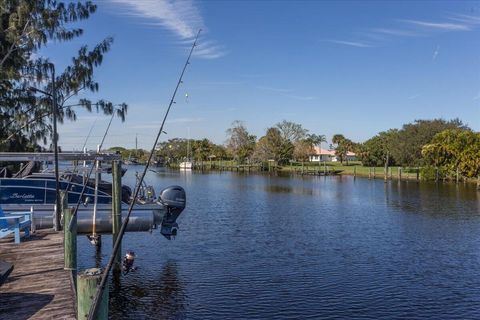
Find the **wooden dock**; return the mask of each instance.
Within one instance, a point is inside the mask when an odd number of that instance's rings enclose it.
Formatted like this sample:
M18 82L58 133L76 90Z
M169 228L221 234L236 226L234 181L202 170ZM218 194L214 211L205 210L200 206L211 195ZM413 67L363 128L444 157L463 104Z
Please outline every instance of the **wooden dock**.
M0 319L22 320L27 319L75 319L75 297L71 283L70 271L64 271L63 234L50 231L38 231L27 240L19 244L13 244L13 237L6 238L0 240L0 260L14 264L14 270L0 289Z

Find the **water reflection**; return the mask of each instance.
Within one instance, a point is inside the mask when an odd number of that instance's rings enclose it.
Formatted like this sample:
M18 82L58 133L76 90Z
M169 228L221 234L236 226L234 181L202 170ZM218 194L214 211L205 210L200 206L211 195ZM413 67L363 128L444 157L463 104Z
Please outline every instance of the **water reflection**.
M385 197L389 205L399 208L404 212L434 215L450 215L454 214L457 216L479 215L480 211L479 201L480 195L472 185L437 183L432 183L426 182L420 183L403 181L401 182L389 182L385 184Z
M187 299L185 285L179 276L178 265L173 261L166 261L158 275L138 276L133 274L122 279L124 283L112 281L110 300L111 318L116 319L137 319L144 318L148 315L153 316L158 319L177 319L184 318L187 304Z
M179 218L180 232L175 241L167 241L158 233L127 233L122 246L138 253L138 270L111 284L111 319L287 319L310 318L353 319L361 317L367 319L479 319L480 289L480 194L470 185L418 183L414 181L387 181L348 177L285 177L273 175L254 175L231 173L181 173L175 170L159 174L150 172L146 180L158 190L173 184L183 185L187 192L187 208ZM79 242L80 268L89 267L97 263L90 244L82 236ZM108 257L111 237L105 237L103 263ZM135 185L134 175L127 172L123 183Z
M314 194L314 190L310 188L295 187L282 185L265 185L264 188L265 191L275 193L286 193L297 194L312 195Z

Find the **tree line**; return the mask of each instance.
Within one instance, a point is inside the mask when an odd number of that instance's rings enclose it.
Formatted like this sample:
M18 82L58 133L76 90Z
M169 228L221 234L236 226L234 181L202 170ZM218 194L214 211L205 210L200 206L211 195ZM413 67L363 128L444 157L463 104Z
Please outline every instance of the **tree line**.
M373 167L384 166L418 167L422 168L422 176L426 178L433 178L434 174L436 178L454 177L458 174L462 176L471 178L480 175L480 134L473 131L459 119L448 120L440 119L431 120L416 120L411 123L405 124L399 129L391 129L377 134L363 143L355 142L341 134L334 134L331 138L331 144L327 147L334 151L337 158L341 163L347 160L347 152L354 152L358 160L365 166ZM295 161L308 161L310 156L315 154L315 147L320 147L327 142L325 135L311 133L300 124L285 120L267 129L264 135L259 138L249 132L244 122L234 121L226 133L226 144L215 144L208 139L192 140L176 138L160 143L157 149L157 155L169 161L181 161L187 157L187 145L191 146L190 158L197 161L218 160L235 160L238 164L263 162L273 160L280 166Z
M266 134L258 139L248 131L244 123L240 121L234 121L231 126L226 132L227 139L225 144L216 144L207 139L199 139L201 140L175 138L159 143L157 147L157 157L163 158L168 162L176 162L184 160L187 156L187 150L189 146L190 152L189 157L196 161L219 160L233 160L240 164L249 163L255 163L273 160L279 165L283 165L294 159L301 161L307 161L315 146L320 146L321 143L326 142L325 135L320 135L312 134L300 124L284 120L273 127L267 129Z
M359 158L364 166L383 166L422 167L422 177L427 179L452 178L460 175L469 178L479 177L480 173L480 133L473 131L459 119L448 120L440 119L431 120L416 120L412 123L405 124L399 129L392 129L379 133L363 143L355 146Z

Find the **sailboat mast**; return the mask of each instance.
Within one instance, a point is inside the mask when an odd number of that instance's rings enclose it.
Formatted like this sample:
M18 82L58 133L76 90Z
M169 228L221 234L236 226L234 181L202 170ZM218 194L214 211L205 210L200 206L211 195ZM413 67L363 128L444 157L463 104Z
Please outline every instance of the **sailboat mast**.
M189 156L190 150L190 130L191 129L187 128L187 160L185 161L190 162L190 154Z

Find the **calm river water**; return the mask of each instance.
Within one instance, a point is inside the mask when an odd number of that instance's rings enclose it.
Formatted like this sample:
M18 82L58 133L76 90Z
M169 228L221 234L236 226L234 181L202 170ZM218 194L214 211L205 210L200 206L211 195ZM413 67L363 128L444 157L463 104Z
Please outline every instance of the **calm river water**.
M120 286L111 284L110 315L114 319L480 319L480 194L473 186L408 182L387 182L347 177L285 177L223 173L184 173L169 171L158 174L149 172L147 179L157 190L174 183L186 188L188 205L179 220L180 230L176 240L168 241L156 230L151 233L127 233L124 239L123 250L136 251L138 270L122 278ZM96 262L106 265L112 240L104 236L103 252L98 255L83 235L79 240L79 268L93 267ZM123 182L133 186L135 167L130 167Z

